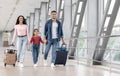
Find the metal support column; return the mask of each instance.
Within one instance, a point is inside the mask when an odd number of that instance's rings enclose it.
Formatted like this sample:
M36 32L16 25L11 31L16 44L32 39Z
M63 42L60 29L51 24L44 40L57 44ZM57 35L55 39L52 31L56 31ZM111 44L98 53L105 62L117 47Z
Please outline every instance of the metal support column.
M48 2L41 2L40 9L40 17L39 15L40 19L39 23L40 22L39 28L41 36L43 36L44 28L44 26L47 20L48 14ZM41 49L42 51L42 55L44 52L44 45L40 46L42 47Z
M47 19L51 18L50 17L50 12L51 12L50 8L51 8L50 4L50 0L49 1L48 3L47 1Z
M32 36L34 27L34 18L35 14L34 13L30 13L30 38Z
M62 17L60 17L61 21L63 24L64 38L64 39L68 39L66 40L64 41L68 44L69 44L69 40L67 40L70 38L70 34L71 30L69 30L73 28L71 28L72 24L72 0L61 0L61 4L60 8L61 12L59 12ZM61 14L62 11L63 14ZM63 23L63 21L64 21L64 22ZM66 30L67 30L67 31L66 32Z
M74 20L72 29L71 34L71 38L70 36L71 40L73 38L78 38L79 36L80 31L82 23L85 10L86 6L87 0L78 0L77 3L77 7L76 8ZM78 40L76 39L72 40L69 41L69 46L70 50L69 48L70 52L69 55L70 53L69 57L70 56L69 58L71 59L75 58L73 57L75 52Z
M50 11L55 10L57 11L57 0L50 0L50 8L51 6Z
M99 0L91 0L93 1L89 0L88 0L86 13L86 17L87 21L86 20L87 30L87 37L96 37L98 32L98 3L97 5L98 1ZM89 60L93 58L94 50L90 50L93 48L95 48L96 43L96 39L94 38L87 38L86 41L87 41L86 44L85 43L87 49L85 50L87 50L86 54L87 60L87 65L92 65L92 61Z
M28 15L26 21L27 19L27 21L28 29L30 33L30 17Z
M63 25L64 17L64 4L65 0L60 0L60 2L58 12L58 20L60 20ZM68 0L66 0L66 1L67 1ZM70 0L70 2L71 2L71 1ZM67 11L67 10L66 9L66 11Z
M44 29L45 22L47 21L47 2L41 2L40 11L41 9L40 14L40 27L39 25L41 34L42 35L44 34L42 33Z
M111 32L113 28L116 17L120 6L120 0L108 0L106 8L104 15L103 20L101 23L101 28L98 34L98 36L107 36L111 35ZM105 37L103 38L98 38L96 45L94 54L93 59L94 60L93 63L95 65L101 65L102 64L101 60L102 62L105 51L106 48L108 43L109 37Z
M28 31L30 32L30 17L28 15L26 19L28 27ZM28 51L30 51L30 45L28 45L27 48Z
M34 24L35 26L33 27L38 29L39 25L40 17L39 19L40 15L40 8L35 8L35 16L34 20L35 19Z

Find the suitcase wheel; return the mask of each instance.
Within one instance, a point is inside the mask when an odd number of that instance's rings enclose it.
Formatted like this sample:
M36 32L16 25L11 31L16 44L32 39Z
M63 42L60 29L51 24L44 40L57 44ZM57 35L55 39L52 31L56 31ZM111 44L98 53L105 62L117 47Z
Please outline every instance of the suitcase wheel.
M15 67L15 64L12 65Z
M6 68L6 63L4 65Z

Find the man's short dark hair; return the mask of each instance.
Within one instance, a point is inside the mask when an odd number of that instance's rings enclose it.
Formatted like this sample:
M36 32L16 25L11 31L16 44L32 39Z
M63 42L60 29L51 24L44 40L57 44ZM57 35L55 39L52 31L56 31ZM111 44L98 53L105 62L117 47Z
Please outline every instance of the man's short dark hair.
M56 13L58 12L54 10L52 11L50 12L52 13Z

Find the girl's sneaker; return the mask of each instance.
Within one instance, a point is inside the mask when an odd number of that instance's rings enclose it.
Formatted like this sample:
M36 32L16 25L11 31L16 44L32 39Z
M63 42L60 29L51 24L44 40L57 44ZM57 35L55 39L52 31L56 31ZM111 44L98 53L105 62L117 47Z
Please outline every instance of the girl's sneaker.
M36 67L39 65L35 64L32 66Z
M44 66L47 66L47 60L44 60Z

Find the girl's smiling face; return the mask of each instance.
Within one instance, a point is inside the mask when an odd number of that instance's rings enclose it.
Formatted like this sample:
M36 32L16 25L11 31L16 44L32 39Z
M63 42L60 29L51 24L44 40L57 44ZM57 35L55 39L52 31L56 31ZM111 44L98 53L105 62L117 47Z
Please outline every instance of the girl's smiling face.
M34 36L38 35L38 31L39 33L38 29L34 29L33 33L33 37Z

